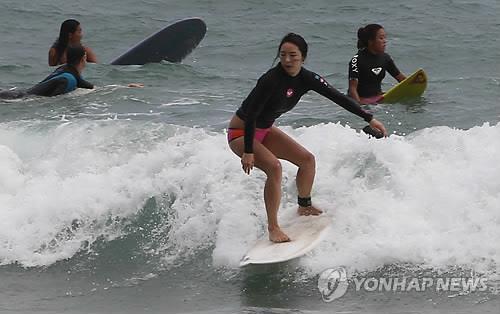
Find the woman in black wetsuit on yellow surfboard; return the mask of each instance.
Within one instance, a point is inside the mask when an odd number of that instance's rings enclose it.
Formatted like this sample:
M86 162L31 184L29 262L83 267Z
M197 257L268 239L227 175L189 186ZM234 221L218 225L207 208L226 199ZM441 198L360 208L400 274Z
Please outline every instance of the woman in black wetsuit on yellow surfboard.
M381 83L384 78L387 70L398 82L403 81L406 77L397 67L390 55L385 52L386 44L387 43L385 30L381 25L375 24L370 24L363 27L358 30L358 52L349 63L349 85L348 94L357 101L363 104L369 104L377 102L378 97L382 95Z

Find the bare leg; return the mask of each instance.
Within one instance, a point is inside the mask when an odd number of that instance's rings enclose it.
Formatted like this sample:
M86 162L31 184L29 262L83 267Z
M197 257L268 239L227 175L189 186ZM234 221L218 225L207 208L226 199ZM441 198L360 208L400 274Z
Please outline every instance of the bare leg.
M257 167L266 173L267 177L264 190L264 200L267 214L268 222L269 239L274 242L286 242L291 240L281 229L278 222L278 214L281 198L281 189L282 171L281 164L279 161L267 148L257 141L254 141L253 149L254 147L255 166ZM232 141L231 140L230 147L237 155L241 157L244 151L243 136Z
M267 176L264 191L264 199L268 220L269 239L274 242L283 242L290 241L289 237L280 229L278 221L278 214L281 198L281 191L282 171L281 164L277 159L268 167L256 160L256 166L265 172Z
M266 137L263 144L278 158L287 160L299 167L298 168L296 182L299 197L310 197L315 175L315 160L314 155L282 131L275 127L273 127L270 133ZM313 206L303 207L299 206L298 211L299 215L319 215L323 211Z

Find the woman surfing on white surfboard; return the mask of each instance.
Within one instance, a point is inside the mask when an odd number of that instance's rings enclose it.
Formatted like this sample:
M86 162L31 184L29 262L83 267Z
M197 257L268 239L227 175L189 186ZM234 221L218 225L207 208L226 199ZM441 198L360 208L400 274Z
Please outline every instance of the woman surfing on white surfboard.
M284 159L298 166L296 181L298 193L298 214L303 215L321 215L322 210L312 205L311 198L311 192L315 174L315 160L314 155L274 125L275 120L284 113L292 109L304 94L311 90L315 91L369 122L371 127L387 135L384 125L360 107L358 103L336 90L321 76L304 68L303 64L307 56L308 46L305 40L299 34L289 33L281 41L278 50L279 63L259 78L257 84L250 93L230 121L228 131L228 139L229 145L233 152L241 157L241 162L244 173L250 174L254 166L265 172L267 176L264 191L264 199L268 220L269 239L274 242L286 242L291 240L281 229L278 222L278 213L281 197L281 189L282 169L279 159Z

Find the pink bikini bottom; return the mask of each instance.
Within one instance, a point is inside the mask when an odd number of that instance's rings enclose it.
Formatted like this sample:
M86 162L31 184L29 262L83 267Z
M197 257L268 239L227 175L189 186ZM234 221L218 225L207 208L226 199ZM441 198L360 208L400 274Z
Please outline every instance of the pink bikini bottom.
M228 135L228 143L237 138L241 137L245 135L244 129L230 128L229 127L227 137ZM256 128L254 138L261 143L263 142L266 136L272 128L259 129L261 128Z

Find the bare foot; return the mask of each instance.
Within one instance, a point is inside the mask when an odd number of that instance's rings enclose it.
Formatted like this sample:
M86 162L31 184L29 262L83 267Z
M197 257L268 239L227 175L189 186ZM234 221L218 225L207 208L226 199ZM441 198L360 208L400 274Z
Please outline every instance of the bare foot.
M272 229L268 228L269 234L269 240L276 243L288 242L291 241L289 237L278 227L276 227Z
M303 207L299 206L298 210L298 214L302 216L307 216L312 215L316 216L321 214L323 211L313 206Z

